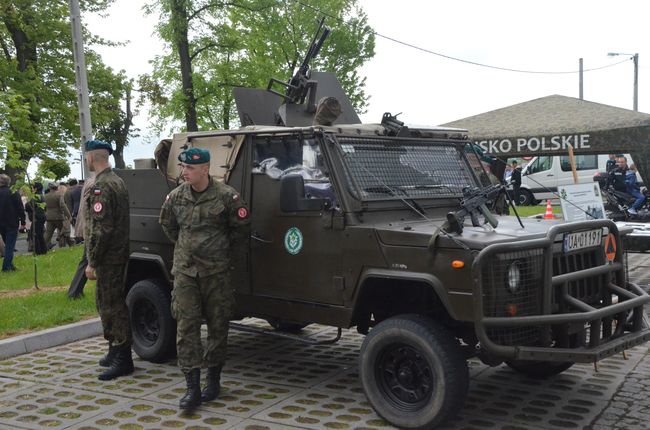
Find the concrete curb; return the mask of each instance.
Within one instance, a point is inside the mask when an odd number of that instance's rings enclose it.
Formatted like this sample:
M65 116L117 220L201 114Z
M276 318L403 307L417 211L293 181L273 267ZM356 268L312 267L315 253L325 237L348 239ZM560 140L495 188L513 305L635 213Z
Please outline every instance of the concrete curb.
M80 340L99 335L103 333L101 322L99 318L92 319L31 333L2 340L0 340L0 359L3 359L52 347Z

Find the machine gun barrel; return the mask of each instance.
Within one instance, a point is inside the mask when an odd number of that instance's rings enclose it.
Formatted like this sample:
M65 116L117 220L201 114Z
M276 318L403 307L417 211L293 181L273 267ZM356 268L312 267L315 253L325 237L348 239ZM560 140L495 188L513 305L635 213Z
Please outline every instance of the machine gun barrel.
M270 79L267 90L284 98L286 103L304 103L305 99L310 88L314 86L309 80L310 76L309 70L311 61L317 56L330 32L330 28L324 27L325 18L322 18L312 40L309 48L298 69L288 82L284 82L274 78ZM287 87L284 94L272 89L274 83ZM312 91L316 90L313 87Z

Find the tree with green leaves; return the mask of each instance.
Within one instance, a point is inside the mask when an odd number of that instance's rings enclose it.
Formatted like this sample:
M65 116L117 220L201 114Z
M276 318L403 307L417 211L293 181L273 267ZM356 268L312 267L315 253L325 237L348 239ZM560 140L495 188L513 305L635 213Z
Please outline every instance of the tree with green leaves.
M71 170L67 160L62 159L50 158L43 158L39 164L36 175L37 178L46 178L51 179L58 181L70 175Z
M19 179L31 159L63 159L67 157L71 148L78 147L79 141L78 116L68 2L45 0L0 0L0 116L0 167L15 179ZM124 76L115 73L104 65L100 57L87 49L87 63L89 71L91 114L95 127L100 128L115 117L115 107L124 94ZM81 10L94 12L104 10L113 0L81 0ZM93 36L86 30L87 43L108 43Z
M154 73L141 77L140 88L151 103L156 129L173 128L182 122L185 130L228 128L237 117L231 90L234 86L265 87L270 77L289 78L306 52L320 17L316 9L328 15L327 24L333 31L311 68L336 73L356 109L361 111L366 107L368 96L364 93L365 79L358 74L358 68L374 55L374 35L367 23L367 18L356 0L310 0L308 4L294 0L152 0L148 7L148 13L158 13L160 17L158 32L169 48L169 53L154 58ZM165 127L170 122L175 125Z
M113 144L114 149L113 156L116 168L125 169L124 150L131 137L137 136L137 129L133 128L133 117L139 113L132 105L133 80L128 78L123 70L117 73L110 68L97 61L93 61L94 65L89 71L89 97L91 101L91 114L92 126L97 138ZM91 60L95 54L91 52Z

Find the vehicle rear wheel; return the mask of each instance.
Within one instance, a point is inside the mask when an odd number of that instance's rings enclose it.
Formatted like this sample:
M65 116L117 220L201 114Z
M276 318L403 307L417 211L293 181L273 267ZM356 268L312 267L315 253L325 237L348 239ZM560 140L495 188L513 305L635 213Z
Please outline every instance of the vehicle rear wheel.
M154 279L140 280L132 286L128 294L126 300L130 318L133 336L133 349L140 358L153 362L163 362L175 354L176 322L171 314L171 297L170 290L165 281Z
M529 190L521 189L520 188L519 199L519 205L524 206L528 206L533 204L535 200L533 194Z
M359 365L360 378L367 398L378 414L395 426L408 429L427 429L432 428L455 415L463 405L468 390L469 378L467 363L463 355L458 342L448 330L428 318L418 315L400 315L383 321L374 327L364 341L360 352Z

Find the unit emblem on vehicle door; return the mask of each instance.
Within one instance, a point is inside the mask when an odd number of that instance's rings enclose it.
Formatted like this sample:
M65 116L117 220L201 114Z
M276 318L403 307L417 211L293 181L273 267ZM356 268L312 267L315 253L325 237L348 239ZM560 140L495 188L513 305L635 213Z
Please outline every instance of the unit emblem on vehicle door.
M303 244L303 236L300 230L295 227L291 227L286 233L284 239L284 244L286 249L290 254L295 255L299 253L302 248Z

